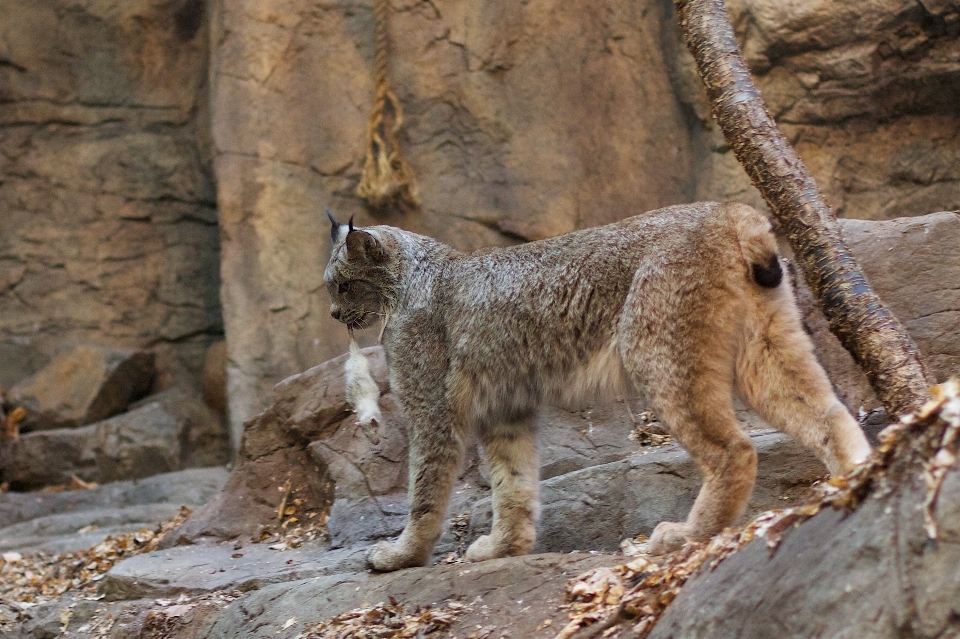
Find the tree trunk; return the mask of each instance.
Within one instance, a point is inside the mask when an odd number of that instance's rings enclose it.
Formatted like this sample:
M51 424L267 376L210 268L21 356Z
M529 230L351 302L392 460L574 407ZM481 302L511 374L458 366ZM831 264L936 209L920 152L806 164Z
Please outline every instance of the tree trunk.
M789 241L805 279L835 335L863 369L880 401L891 416L900 416L923 405L929 397L928 385L933 383L910 336L872 290L845 244L835 217L822 198L816 184L769 114L744 62L722 0L674 0L687 47L692 52L711 103L712 112L735 155L765 199Z

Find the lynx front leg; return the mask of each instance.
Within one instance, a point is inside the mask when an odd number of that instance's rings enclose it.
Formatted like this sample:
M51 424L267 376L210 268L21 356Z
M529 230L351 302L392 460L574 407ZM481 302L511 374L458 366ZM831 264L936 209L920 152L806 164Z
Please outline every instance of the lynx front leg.
M439 420L435 415L431 418L413 420L410 447L409 497L410 509L408 522L397 542L381 542L374 547L368 556L369 563L376 571L389 571L425 565L429 559L436 541L440 535L451 491L463 453L463 439L460 429L451 426L452 420Z
M539 463L533 417L526 419L481 430L480 435L484 451L491 473L493 512L493 526L490 534L482 536L472 543L465 554L468 561L481 561L494 558L527 554L532 548L536 539L535 523L539 516Z

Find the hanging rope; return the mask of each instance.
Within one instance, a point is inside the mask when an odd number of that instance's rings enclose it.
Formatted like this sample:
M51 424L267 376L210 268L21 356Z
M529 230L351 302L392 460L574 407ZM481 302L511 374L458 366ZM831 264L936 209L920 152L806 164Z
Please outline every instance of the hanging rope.
M376 43L375 70L376 100L368 120L366 158L361 180L356 189L357 195L365 199L372 208L381 208L394 201L401 200L413 205L418 205L418 193L412 170L401 154L398 137L403 121L402 107L389 86L386 75L389 45L387 23L389 6L387 0L375 0Z

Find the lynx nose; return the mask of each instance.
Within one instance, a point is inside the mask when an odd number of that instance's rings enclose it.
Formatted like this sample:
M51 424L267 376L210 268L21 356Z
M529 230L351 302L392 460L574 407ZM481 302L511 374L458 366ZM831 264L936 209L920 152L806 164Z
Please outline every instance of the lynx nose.
M330 313L333 319L339 321L341 316L341 312L339 308L340 307L332 307Z

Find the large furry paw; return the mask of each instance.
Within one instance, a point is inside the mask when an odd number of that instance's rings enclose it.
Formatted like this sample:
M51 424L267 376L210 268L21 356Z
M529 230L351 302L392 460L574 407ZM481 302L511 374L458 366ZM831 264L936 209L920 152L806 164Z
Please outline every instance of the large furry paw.
M491 535L483 535L474 541L468 548L465 554L465 560L472 562L476 562L489 560L497 557L495 546Z
M649 540L649 550L651 554L658 555L665 554L679 549L685 545L689 538L690 534L689 526L685 523L681 522L661 522L655 528Z
M367 556L367 562L372 569L381 572L388 572L410 567L419 567L426 564L426 559L422 557L422 553L412 551L400 542L394 543L382 541L376 544L369 552Z

